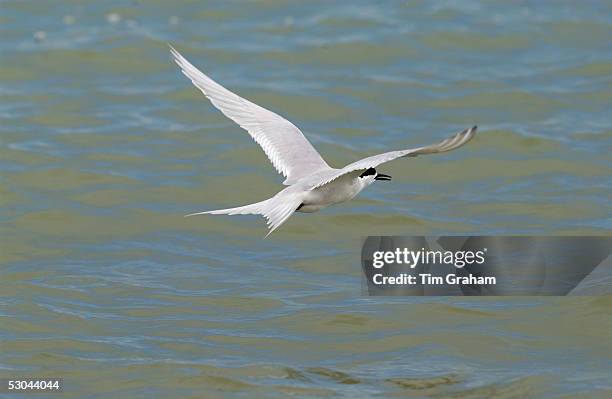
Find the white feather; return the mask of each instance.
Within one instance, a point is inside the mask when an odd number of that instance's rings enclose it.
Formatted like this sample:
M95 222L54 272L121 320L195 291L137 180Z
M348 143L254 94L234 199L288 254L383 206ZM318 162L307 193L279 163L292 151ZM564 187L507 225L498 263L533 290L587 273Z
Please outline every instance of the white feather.
M360 173L350 176L352 172L369 169L398 158L451 151L464 145L473 138L476 132L476 126L465 130L436 144L410 149L388 152L368 157L350 164L341 169L331 169L298 128L284 118L245 99L224 88L196 68L171 46L170 47L174 59L184 73L222 113L245 129L262 148L278 172L286 177L284 184L289 186L271 198L260 202L240 207L194 213L186 216L206 214L257 214L265 217L270 230L268 235L283 224L303 203L307 213L333 204L349 200L365 187L358 177Z
M352 163L339 170L326 171L318 174L316 178L310 179L309 188L314 189L323 186L344 175L357 170L365 170L369 168L375 168L384 163L403 157L414 157L418 155L440 153L450 151L458 148L464 145L472 139L476 133L477 127L475 126L459 133L440 142L435 144L417 148L388 152L368 157Z
M293 184L301 178L313 172L330 168L320 155L297 127L277 114L261 107L237 95L218 84L199 70L183 57L177 50L170 46L171 52L175 61L182 71L203 94L211 101L213 105L229 118L245 129L264 151L278 172L286 177L285 185Z

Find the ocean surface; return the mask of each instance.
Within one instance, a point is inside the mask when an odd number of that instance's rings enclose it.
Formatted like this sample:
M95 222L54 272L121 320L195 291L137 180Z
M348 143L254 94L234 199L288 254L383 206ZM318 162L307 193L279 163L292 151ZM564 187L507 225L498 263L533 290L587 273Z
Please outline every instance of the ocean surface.
M612 296L571 298L369 298L361 296L360 253L362 238L369 235L509 234L608 235L612 229L612 3L604 1L400 1L380 2L216 1L57 1L0 1L0 377L64 377L63 398L360 398L383 397L450 398L612 398ZM167 42L223 85L296 123L331 165L338 167L371 154L433 143L476 123L480 132L470 145L451 153L396 161L379 168L394 181L373 185L353 201L313 214L297 214L267 239L264 219L253 216L210 216L183 218L186 213L242 205L267 198L281 189L281 179L249 135L213 108L171 62Z

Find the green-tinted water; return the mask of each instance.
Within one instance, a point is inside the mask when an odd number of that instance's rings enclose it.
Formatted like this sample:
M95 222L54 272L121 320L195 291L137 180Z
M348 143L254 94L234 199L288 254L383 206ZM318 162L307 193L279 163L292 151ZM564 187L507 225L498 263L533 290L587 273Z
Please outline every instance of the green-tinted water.
M359 249L361 236L404 234L610 234L612 59L612 9L609 2L404 2L344 4L254 1L248 3L7 1L0 3L0 147L1 267L0 376L63 376L66 397L404 397L610 397L611 298L439 299L441 298L360 298ZM265 241L265 222L255 217L181 217L186 213L259 201L279 191L281 179L246 133L219 114L171 63L166 42L174 43L190 60L226 86L295 122L334 167L379 152L432 143L476 123L481 131L470 145L450 154L397 161L381 169L395 178L390 184L376 184L354 201L313 214L298 214Z

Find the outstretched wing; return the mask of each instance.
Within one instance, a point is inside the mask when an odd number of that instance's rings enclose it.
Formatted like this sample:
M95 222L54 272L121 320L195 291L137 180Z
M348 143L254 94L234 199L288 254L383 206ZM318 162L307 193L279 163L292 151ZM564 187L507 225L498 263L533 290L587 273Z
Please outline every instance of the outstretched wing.
M278 172L286 177L284 184L288 185L315 171L322 170L330 167L297 127L290 122L275 113L265 109L229 91L211 79L195 67L170 45L171 53L184 74L200 89L216 108L247 131L251 136L262 148Z
M374 168L381 164L403 157L414 157L418 155L440 153L450 151L459 148L471 140L474 136L478 127L476 126L461 132L438 143L432 145L411 149L383 153L365 158L350 164L334 173L325 174L325 178L312 185L311 189L317 188L329 183L334 180L348 173L358 170L365 170L369 168Z

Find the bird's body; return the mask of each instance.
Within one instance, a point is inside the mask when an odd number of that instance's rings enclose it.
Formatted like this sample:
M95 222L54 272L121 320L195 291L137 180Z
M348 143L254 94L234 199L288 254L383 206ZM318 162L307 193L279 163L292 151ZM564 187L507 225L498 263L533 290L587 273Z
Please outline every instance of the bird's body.
M350 164L340 169L330 167L297 127L278 115L236 95L215 82L192 65L171 46L171 51L175 61L181 68L184 74L210 99L214 106L245 129L262 148L276 169L287 178L283 183L288 186L272 197L263 201L239 207L194 213L186 216L206 214L257 214L266 217L270 230L268 235L282 224L295 212L312 213L332 205L350 200L366 187L378 180L391 180L390 176L377 172L375 168L381 164L399 158L450 151L467 143L475 134L476 126L465 130L437 144L411 149L389 152L372 156Z
M358 173L352 174L345 174L330 183L314 189L309 190L307 184L301 187L304 193L304 197L302 203L302 207L296 211L302 212L312 213L332 205L348 201L352 199L368 185L363 179L360 179ZM300 187L300 181L296 184Z

